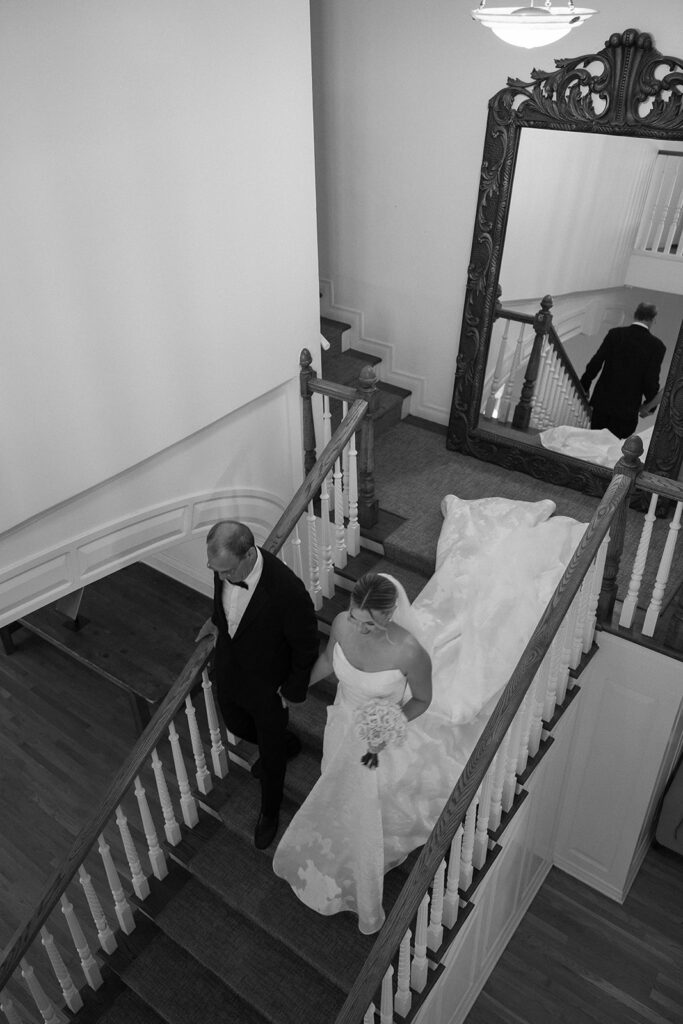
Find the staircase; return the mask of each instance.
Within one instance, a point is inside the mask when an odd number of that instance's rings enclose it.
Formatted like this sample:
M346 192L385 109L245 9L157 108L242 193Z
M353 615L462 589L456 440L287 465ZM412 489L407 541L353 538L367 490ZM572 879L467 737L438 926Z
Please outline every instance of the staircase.
M343 334L351 328L348 324L321 316L321 333L330 344L330 349L322 351L322 376L325 380L355 388L362 366L373 365L378 371L381 364L379 357L373 356L352 348L343 349ZM408 414L411 391L380 381L378 385L378 406L374 419L375 437L380 436ZM333 409L332 427L335 428L340 417L339 411Z

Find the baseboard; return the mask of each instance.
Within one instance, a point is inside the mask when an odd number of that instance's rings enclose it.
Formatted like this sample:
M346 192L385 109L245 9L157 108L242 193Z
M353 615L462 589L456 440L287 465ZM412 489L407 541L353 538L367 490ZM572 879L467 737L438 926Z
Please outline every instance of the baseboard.
M588 870L580 868L570 860L560 855L555 854L553 859L554 865L574 878L622 905L628 892L628 885L622 888L595 875Z
M363 311L335 304L333 281L321 277L319 284L321 315L334 320L338 320L349 324L350 328L345 334L342 342L344 350L348 348L357 348L381 359L381 363L378 368L381 381L409 390L412 393L408 412L431 422L447 425L449 418L449 409L434 405L425 400L427 378L403 371L394 365L395 347L390 343L369 337L365 331Z

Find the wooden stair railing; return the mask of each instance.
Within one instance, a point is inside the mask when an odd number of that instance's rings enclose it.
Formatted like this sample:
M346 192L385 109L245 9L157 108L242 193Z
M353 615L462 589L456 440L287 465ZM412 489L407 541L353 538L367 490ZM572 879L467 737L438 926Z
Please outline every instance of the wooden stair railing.
M506 326L499 350L489 396L483 413L491 419L498 403L498 393L504 384L504 391L497 418L499 422L508 422L515 378L525 358L524 326L533 326L534 340L527 361L520 397L512 415L512 426L523 431L531 427L542 429L563 424L588 428L590 422L591 408L575 369L554 326L551 312L553 301L549 294L542 299L539 311L533 315L506 309L497 302L495 320L506 320ZM509 327L510 323L519 323L521 327L510 367L506 369Z
M157 776L156 748L169 732L174 747L175 728L172 721L193 688L203 676L208 722L217 741L212 748L216 775L227 772L227 761L216 769L216 764L224 755L215 713L208 708L210 685L205 670L213 649L213 639L205 638L199 642L144 732L114 778L98 808L76 837L69 852L47 882L35 909L26 922L18 928L6 949L0 965L0 996L67 888L102 834L105 826L115 817L125 832L125 818L116 813L124 797L135 781L139 800L137 780L143 765L151 755ZM277 554L313 500L338 460L344 447L360 426L368 409L368 402L352 394L349 398L351 407L273 528L263 546L271 553ZM192 827L193 803L181 754L174 758L181 794L180 802L185 823ZM160 872L156 877L163 877L163 854L157 844L153 825L150 818L150 860L155 852L159 856ZM179 826L167 817L164 810L166 836L169 842L178 843L180 836ZM207 776L206 767L201 765L203 754L194 753L199 775ZM88 980L95 989L101 980L95 963L95 974ZM36 984L32 970L27 966L24 973ZM124 909L118 922L127 920L129 912ZM38 984L39 999L45 998Z
M393 971L392 961L398 953L399 996L406 990L399 977L406 974L405 951L412 937L411 928L416 917L415 954L411 974L417 960L418 991L424 987L428 971L424 938L429 888L434 883L433 903L443 904L444 860L458 859L467 845L465 867L471 869L478 831L477 802L491 806L491 792L500 776L514 787L519 740L525 740L528 748L533 724L533 708L542 689L530 696L530 688L545 664L550 677L548 689L555 701L553 689L566 687L567 683L557 677L560 648L573 649L573 660L578 663L581 643L592 638L606 536L632 488L632 476L621 474L614 476L515 668L425 846L419 856L334 1024L358 1024L362 1020L374 1020L374 997L382 990L382 1018ZM583 596L581 592L590 572L594 581ZM494 759L501 764L492 782L490 773ZM391 1020L391 997L388 993L386 1019ZM518 715L524 702L528 703L525 715Z

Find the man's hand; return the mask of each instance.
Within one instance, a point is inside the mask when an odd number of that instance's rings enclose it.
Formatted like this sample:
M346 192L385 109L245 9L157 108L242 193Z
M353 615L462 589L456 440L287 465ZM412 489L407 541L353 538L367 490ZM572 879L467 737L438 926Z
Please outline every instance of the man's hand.
M218 631L217 626L212 621L210 617L203 625L195 638L195 642L197 642L210 635L215 641Z

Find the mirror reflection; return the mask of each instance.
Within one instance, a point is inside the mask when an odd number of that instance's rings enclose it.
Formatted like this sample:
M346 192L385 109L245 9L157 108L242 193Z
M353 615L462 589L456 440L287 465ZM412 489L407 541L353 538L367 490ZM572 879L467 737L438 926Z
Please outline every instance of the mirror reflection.
M631 422L633 398L624 398L617 409L618 395L638 388L633 382L642 371L637 430L647 448L653 429L659 399L683 322L683 144L648 139L522 128L499 280L501 310L492 328L478 426L509 437L611 467L621 454L621 423ZM621 345L633 367L617 366L618 383L611 389L612 418L597 418L588 397L598 406L608 384L609 365L596 355L617 343ZM656 306L657 318L650 322L639 313L641 337L628 341L633 332L610 336L613 342L601 348L609 331L630 326L641 303ZM656 337L665 345L658 373L649 356L657 352ZM658 387L652 393L653 373Z

